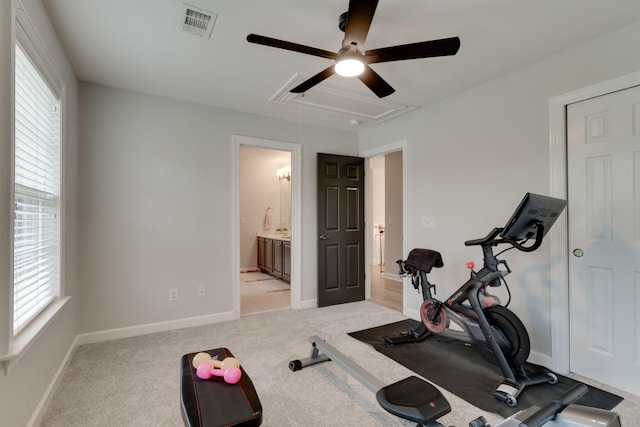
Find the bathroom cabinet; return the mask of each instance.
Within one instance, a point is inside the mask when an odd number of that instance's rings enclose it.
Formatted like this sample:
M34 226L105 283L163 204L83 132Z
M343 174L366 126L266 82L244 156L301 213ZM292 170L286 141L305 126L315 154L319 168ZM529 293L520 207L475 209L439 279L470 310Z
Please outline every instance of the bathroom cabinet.
M288 282L290 281L291 271L291 243L289 239L281 238L277 236L257 236L258 252L258 267L261 271Z
M282 249L283 257L282 261L283 265L282 274L282 279L290 283L291 271L291 241L282 240Z

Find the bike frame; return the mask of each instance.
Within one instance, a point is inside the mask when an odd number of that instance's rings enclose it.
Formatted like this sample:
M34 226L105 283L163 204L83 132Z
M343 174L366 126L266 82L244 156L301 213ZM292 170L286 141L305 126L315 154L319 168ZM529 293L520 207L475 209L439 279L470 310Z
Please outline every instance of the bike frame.
M428 298L441 304L440 308L445 312L445 316L458 325L462 330L451 329L448 327L442 332L436 334L438 335L473 344L486 343L487 341L481 325L480 318L485 317L482 311L483 307L478 296L481 293L483 293L487 283L493 280L496 276L502 276L502 272L497 272L488 274L481 278L476 277L469 280L448 298L446 302L442 302L430 295L430 291L428 291ZM496 334L494 329L489 326L493 335L501 346L507 346L508 344L500 334ZM470 306L463 304L465 300L469 300Z
M487 286L497 287L501 285L501 278L512 272L505 261L497 259L493 252L494 239L503 229L496 228L483 239L469 242L473 244L480 244L483 251L483 268L477 272L472 271L471 278L460 287L448 298L443 303L431 295L431 286L423 287L423 294L424 300L430 299L439 303L448 317L464 330L460 331L454 330L448 328L438 334L465 342L474 344L481 343L487 343L487 333L482 328L480 319L485 317L482 311L483 307L479 295L484 294ZM500 334L491 333L492 336L497 337L499 345L508 345ZM503 264L506 270L499 270L499 264ZM469 301L471 308L463 303ZM427 277L422 277L424 284Z
M423 296L440 304L440 308L444 311L446 316L453 320L462 330L455 330L448 327L437 335L473 344L481 344L486 343L494 354L497 363L506 379L516 382L515 376L505 357L501 348L509 345L500 334L489 323L484 314L479 295L484 292L486 287L499 285L503 272L498 270L498 263L490 246L485 252L485 265L478 273L473 273L471 278L457 290L444 302L439 301L431 295L430 286L423 286ZM471 307L465 306L464 301L469 301Z

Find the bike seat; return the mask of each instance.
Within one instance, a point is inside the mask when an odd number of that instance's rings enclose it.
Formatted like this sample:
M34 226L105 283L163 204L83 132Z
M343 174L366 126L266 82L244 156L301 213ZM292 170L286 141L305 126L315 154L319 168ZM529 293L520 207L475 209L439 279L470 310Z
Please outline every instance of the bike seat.
M443 262L441 254L435 250L416 248L411 250L405 262L406 265L415 269L429 273L433 267L439 268L443 267Z
M439 390L431 384L415 376L411 376L397 382L384 387L376 393L376 398L381 407L390 413L397 416L422 425L428 425L442 416L450 412L451 408L449 403Z

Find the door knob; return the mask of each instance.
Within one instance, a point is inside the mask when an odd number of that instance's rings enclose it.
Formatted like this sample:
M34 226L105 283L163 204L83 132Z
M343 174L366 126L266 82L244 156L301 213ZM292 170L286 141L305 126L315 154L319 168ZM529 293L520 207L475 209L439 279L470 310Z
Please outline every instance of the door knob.
M584 255L584 251L583 250L579 248L575 248L573 251L573 255L577 257L582 257Z
M328 238L325 234L321 234L319 237L320 240L327 240Z

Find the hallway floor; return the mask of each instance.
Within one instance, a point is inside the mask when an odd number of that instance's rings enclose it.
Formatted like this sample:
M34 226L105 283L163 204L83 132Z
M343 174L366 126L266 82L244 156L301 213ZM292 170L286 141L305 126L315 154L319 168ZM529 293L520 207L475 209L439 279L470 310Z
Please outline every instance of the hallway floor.
M402 312L403 310L403 283L399 281L391 280L384 277L384 273L380 271L380 265L375 265L371 267L371 301L378 304L397 311Z
M241 315L265 312L289 308L291 299L290 284L261 272L241 272ZM401 312L403 307L402 282L384 278L379 265L371 267L371 301L382 306Z
M241 282L240 290L241 298L241 315L285 309L290 307L291 295L289 283L275 278L265 273L259 272L242 272L240 276Z

